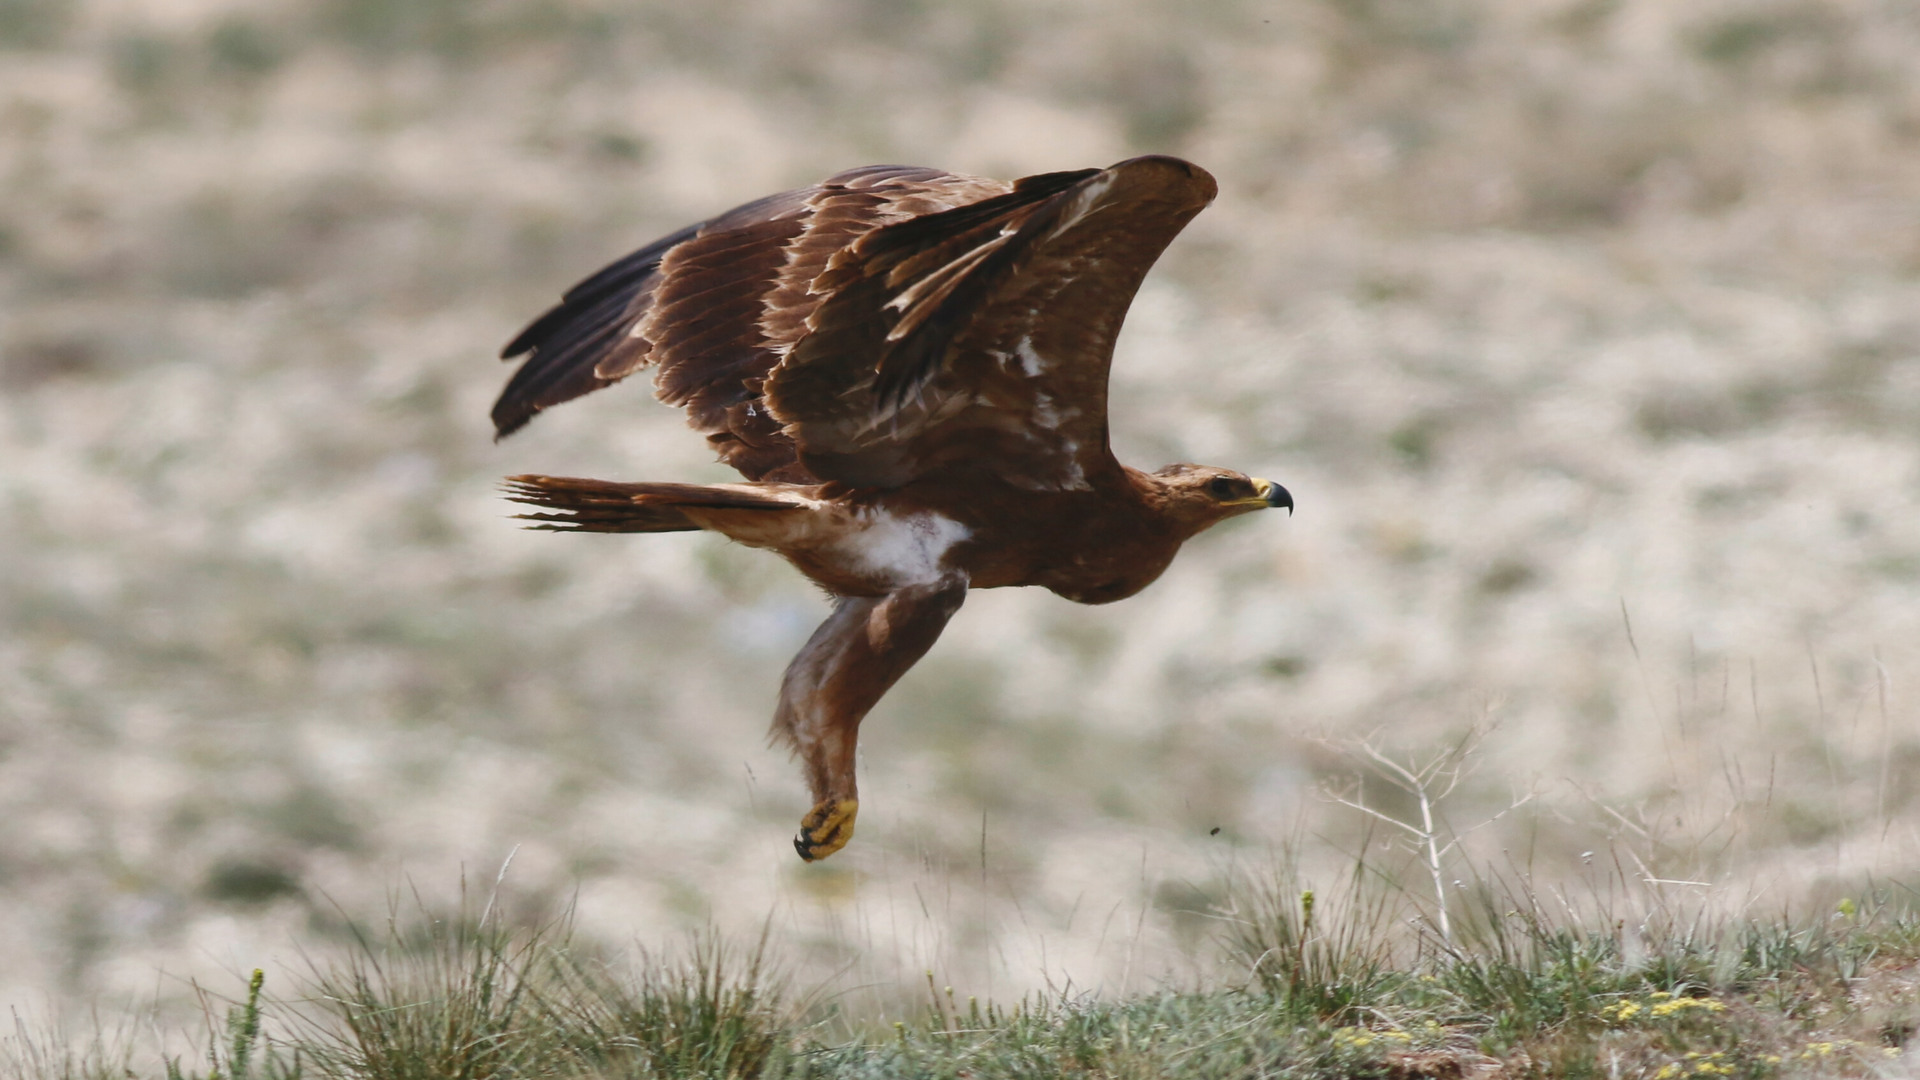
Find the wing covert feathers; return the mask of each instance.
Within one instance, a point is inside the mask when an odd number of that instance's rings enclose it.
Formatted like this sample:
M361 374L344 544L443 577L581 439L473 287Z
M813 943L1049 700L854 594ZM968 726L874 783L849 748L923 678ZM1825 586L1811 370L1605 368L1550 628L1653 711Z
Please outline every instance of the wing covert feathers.
M856 486L893 486L942 467L987 467L1012 482L1038 489L1078 488L1095 470L1112 465L1107 441L1105 388L1113 347L1132 296L1167 244L1217 193L1212 176L1178 159L1148 156L1100 170L1030 176L1005 196L871 231L840 256L818 285L829 294L811 318L812 332L796 344L766 382L766 401L800 447L802 461L814 475Z
M725 461L752 479L890 486L963 459L1036 487L1073 486L1106 455L1105 384L1114 338L1139 282L1169 241L1214 196L1214 182L1203 170L1173 158L1147 157L1099 170L1041 174L1010 184L909 166L871 166L843 172L816 186L767 197L649 244L579 283L507 345L503 358L530 354L504 391L492 414L500 437L515 431L539 411L652 367L659 398L684 409Z
M653 367L658 397L686 409L690 424L705 432L722 459L750 478L811 482L788 435L760 402L762 382L788 348L807 332L806 319L822 298L812 290L813 278L855 238L881 225L941 211L1007 190L1007 184L909 166L871 166L845 171L814 187L771 195L670 235L622 258L571 288L560 303L530 324L502 352L504 360L529 354L493 408L497 438L515 432L540 411Z

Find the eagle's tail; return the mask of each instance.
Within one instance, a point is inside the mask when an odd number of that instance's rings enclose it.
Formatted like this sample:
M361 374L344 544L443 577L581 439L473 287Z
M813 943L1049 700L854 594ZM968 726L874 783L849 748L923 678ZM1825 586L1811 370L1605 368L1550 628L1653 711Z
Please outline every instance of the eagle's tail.
M708 486L673 483L624 483L576 478L521 475L507 478L503 486L510 500L555 512L525 513L515 517L541 523L528 527L538 529L621 533L691 531L704 527L687 516L685 509L793 510L802 505L733 486Z

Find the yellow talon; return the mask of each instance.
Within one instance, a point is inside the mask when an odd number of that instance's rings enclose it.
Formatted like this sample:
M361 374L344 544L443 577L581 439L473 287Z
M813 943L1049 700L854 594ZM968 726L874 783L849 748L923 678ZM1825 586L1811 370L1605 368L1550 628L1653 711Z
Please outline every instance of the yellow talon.
M810 862L820 860L838 851L848 843L852 836L858 804L853 798L821 801L802 819L800 832L794 839L795 849L803 860Z

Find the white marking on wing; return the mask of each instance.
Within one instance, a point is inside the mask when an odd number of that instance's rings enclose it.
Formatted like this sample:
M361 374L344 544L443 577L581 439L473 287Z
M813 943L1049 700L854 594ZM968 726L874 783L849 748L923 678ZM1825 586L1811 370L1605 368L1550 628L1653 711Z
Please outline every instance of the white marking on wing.
M1039 376L1048 367L1048 362L1039 355L1034 347L1030 336L1023 336L1017 344L1015 352L1020 361L1023 372L1030 378Z
M1088 182L1077 192L1057 223L1049 232L1049 237L1056 236L1074 227L1098 208L1096 204L1111 186L1114 179L1114 173L1108 172Z
M1007 241L1002 235L982 244L945 265L932 271L883 305L883 309L906 313L934 291L949 282L967 274ZM920 325L920 320L904 318L889 331L886 340L890 342L900 339Z
M1076 456L1070 454L1060 458L1051 477L1037 472L1033 475L1025 477L1009 477L1009 482L1024 489L1034 491L1080 491L1093 490L1087 479L1083 466Z
M1084 470L1077 456L1078 443L1067 442L1067 468L1060 486L1064 489L1073 490L1090 490L1091 486L1086 479Z
M1077 419L1081 414L1081 410L1077 407L1069 405L1062 407L1058 398L1044 392L1035 393L1032 419L1040 425L1057 432L1063 424ZM1067 444L1070 448L1078 446L1069 440Z
M1082 415L1080 407L1064 403L1056 396L1042 392L1035 395L1031 411L1029 415L1031 422L1060 437L1060 444L1069 453L1077 453L1078 443L1071 438L1072 428Z

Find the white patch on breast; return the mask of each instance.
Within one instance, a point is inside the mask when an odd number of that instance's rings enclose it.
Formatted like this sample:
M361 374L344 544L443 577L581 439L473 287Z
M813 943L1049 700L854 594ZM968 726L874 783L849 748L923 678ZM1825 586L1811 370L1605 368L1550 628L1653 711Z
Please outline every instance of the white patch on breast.
M952 546L972 536L971 530L959 522L935 513L898 514L881 511L863 516L869 524L843 542L844 548L861 569L893 586L934 583L948 576L942 564Z

